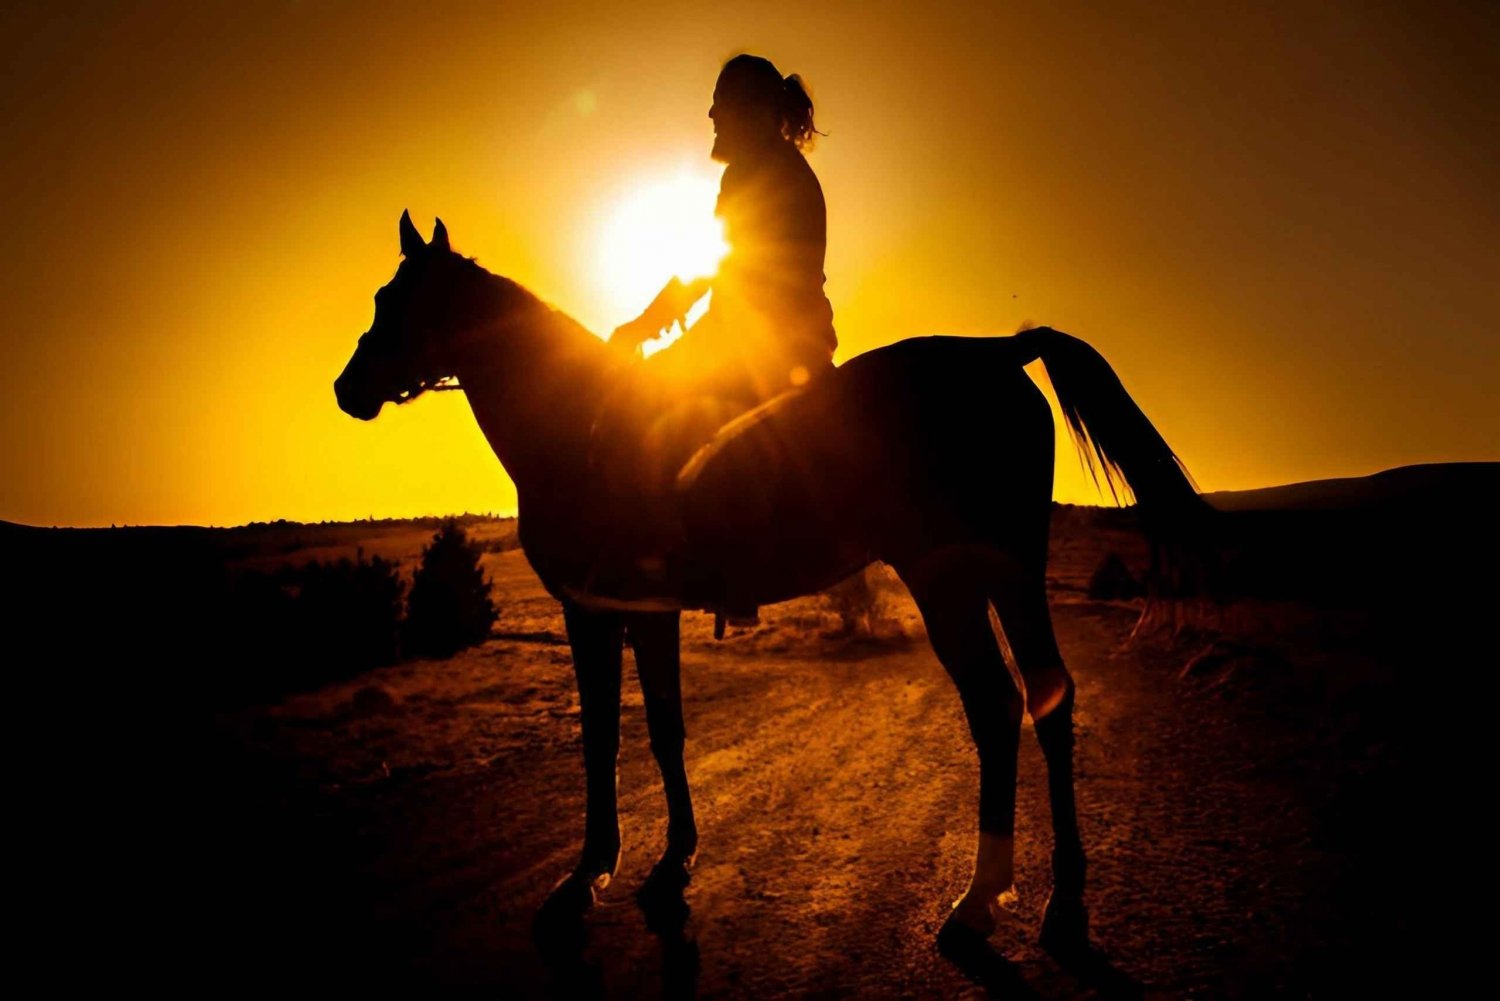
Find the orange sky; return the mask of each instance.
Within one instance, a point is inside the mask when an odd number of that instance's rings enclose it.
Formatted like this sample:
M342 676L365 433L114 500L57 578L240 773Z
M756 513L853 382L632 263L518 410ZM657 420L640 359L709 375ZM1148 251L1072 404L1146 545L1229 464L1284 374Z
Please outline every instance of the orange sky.
M87 18L7 5L3 18L3 218L0 518L36 524L199 523L514 510L514 492L458 393L431 395L364 425L339 412L331 388L397 262L396 219L408 207L425 233L441 214L457 247L602 332L631 317L657 290L646 282L628 303L599 255L601 221L635 188L682 169L714 176L708 106L718 65L737 50L760 53L809 82L824 137L810 155L828 203L828 287L844 359L885 342L924 333L1009 334L1025 319L1080 335L1099 348L1205 489L1233 489L1431 461L1500 458L1500 73L1500 7L1252 5L1229 15L1200 4L982 5L945 11L936 4L791 2L787 4L421 4L241 3L207 14L197 4L93 5ZM1068 446L1058 462L1058 499L1098 501Z

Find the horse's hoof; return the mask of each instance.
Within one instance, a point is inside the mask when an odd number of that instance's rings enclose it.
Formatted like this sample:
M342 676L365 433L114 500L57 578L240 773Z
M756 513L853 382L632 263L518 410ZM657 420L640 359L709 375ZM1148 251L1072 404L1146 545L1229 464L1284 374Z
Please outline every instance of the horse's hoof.
M1089 950L1087 910L1079 897L1062 896L1052 893L1046 902L1039 935L1039 944L1053 956L1072 956L1084 954Z
M998 928L998 924L990 915L962 914L956 906L950 913L939 932L939 937L954 937L960 934L981 939L987 939Z
M987 938L996 931L1002 918L1013 912L1018 899L1014 885L997 895L988 898L967 893L952 904L952 911L944 927L956 923L983 938Z
M557 883L534 915L532 926L533 939L539 947L550 950L582 949L584 941L584 916L594 905L596 898L595 880L574 871Z
M691 870L696 858L696 852L685 852L669 847L653 867L637 892L637 897L645 907L648 901L674 897L680 899L684 890L691 880Z
M642 885L641 892L666 890L680 893L691 881L691 871L696 855L681 856L668 852L655 864Z
M684 891L691 878L691 870L696 854L676 851L669 847L653 868L636 892L636 902L646 917L648 928L654 932L681 930L691 911L684 897Z
M937 933L937 943L939 950L945 954L955 953L964 953L977 948L987 948L988 933L974 927L957 917L955 912L950 914Z
M553 888L539 910L538 921L555 921L579 918L593 907L597 898L597 892L608 884L610 878L608 873L593 876L575 871L562 878Z

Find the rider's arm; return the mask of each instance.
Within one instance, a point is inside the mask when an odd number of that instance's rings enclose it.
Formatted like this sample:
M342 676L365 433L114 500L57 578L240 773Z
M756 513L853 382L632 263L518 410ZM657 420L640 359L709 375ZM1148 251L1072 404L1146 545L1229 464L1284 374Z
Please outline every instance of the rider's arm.
M641 342L652 339L675 321L686 327L685 318L688 311L711 287L711 278L699 278L687 283L673 276L639 317L614 329L609 342L631 349Z

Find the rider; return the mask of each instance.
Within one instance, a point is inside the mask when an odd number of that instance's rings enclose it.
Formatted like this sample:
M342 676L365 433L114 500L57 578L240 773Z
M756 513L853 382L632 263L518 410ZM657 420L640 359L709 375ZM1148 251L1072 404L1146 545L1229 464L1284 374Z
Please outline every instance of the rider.
M830 304L823 291L827 215L821 186L802 153L815 136L812 103L796 74L784 78L766 58L742 54L730 59L720 72L709 114L716 132L711 156L725 165L715 212L722 220L729 251L715 276L688 283L673 278L641 316L615 329L610 342L631 348L683 317L700 296L712 292L708 310L678 342L652 356L648 364L684 393L709 393L744 410L832 370L837 343Z
M820 184L803 154L815 137L812 102L797 74L784 77L768 59L742 53L728 60L720 72L709 111L716 132L711 157L725 164L715 213L722 221L729 250L714 276L685 283L673 277L640 316L614 330L609 343L631 351L677 321L686 328L685 314L705 294L712 293L707 312L677 341L644 361L665 399L658 408L699 426L703 437L729 419L781 393L801 387L831 372L837 341L825 285L826 208ZM621 530L661 539L675 528L655 516L664 504L653 502L650 510L628 512L635 524ZM670 471L654 468L649 457L642 459L637 474L653 487ZM753 610L731 609L732 620L753 620Z

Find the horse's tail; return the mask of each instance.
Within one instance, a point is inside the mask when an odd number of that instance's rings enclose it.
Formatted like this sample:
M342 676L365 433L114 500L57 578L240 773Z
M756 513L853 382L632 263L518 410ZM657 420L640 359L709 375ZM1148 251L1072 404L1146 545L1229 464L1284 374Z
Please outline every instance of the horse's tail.
M1142 526L1153 546L1153 569L1163 576L1159 582L1174 591L1196 590L1209 567L1200 565L1184 580L1188 552L1206 556L1209 527L1216 512L1201 498L1185 466L1133 400L1109 364L1092 346L1077 338L1044 326L1017 333L1024 356L1043 360L1067 426L1097 486L1101 472L1112 496L1119 501L1122 487L1137 500ZM1172 559L1170 571L1159 562L1164 555Z

